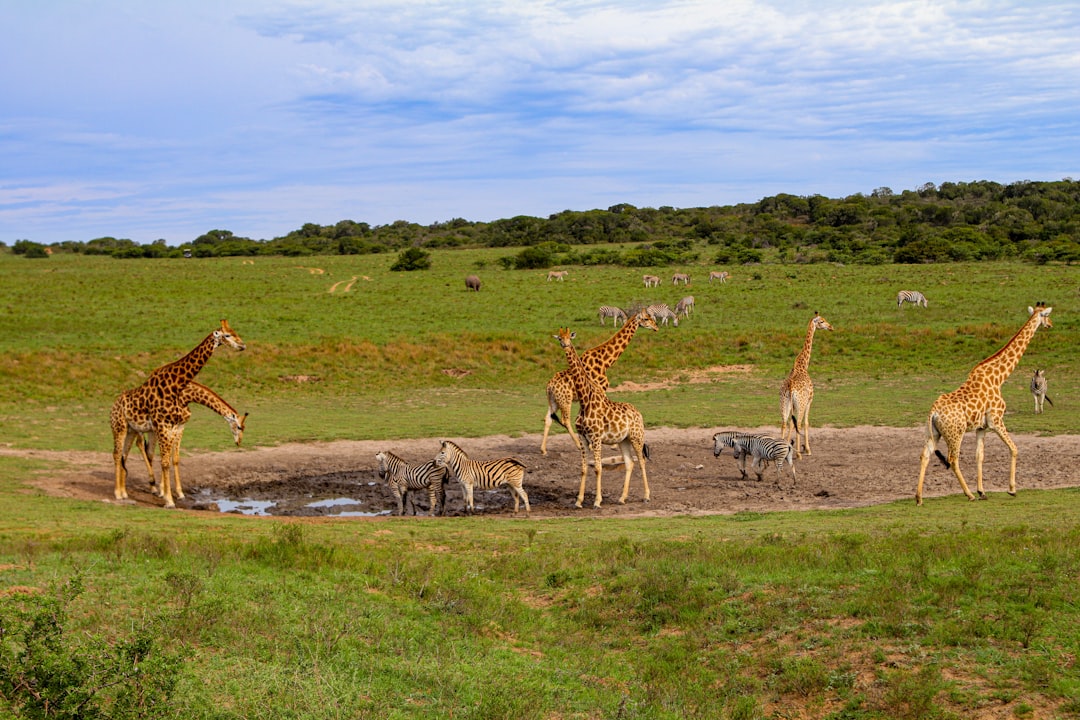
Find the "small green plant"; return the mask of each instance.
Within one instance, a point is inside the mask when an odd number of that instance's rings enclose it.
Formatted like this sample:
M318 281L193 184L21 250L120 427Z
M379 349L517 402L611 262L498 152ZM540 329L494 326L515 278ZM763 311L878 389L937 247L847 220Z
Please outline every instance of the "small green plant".
M430 253L420 248L414 247L410 247L400 252L397 259L390 267L390 271L405 271L426 270L431 267L432 262Z

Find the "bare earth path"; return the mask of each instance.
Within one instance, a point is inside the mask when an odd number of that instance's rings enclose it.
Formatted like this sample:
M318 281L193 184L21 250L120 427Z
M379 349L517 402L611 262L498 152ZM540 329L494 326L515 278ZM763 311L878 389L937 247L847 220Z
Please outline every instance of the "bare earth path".
M547 457L539 454L540 434L453 439L475 460L515 456L528 466L524 486L530 497L534 518L569 516L662 516L865 506L901 499L913 500L924 429L865 427L838 429L825 427L812 429L813 455L796 462L797 482L793 484L788 470L778 484L775 467L766 468L763 480L741 479L729 450L717 460L712 454L712 433L729 428L647 429L652 458L648 465L652 502L643 503L639 471L635 469L627 504L618 505L624 472L622 466L604 467L604 505L598 512L591 507L595 491L591 467L583 510L575 509L581 457L565 432L549 438ZM389 449L410 462L426 462L438 452L440 438L295 444L183 455L180 463L187 499L176 501L180 509L216 511L246 501L272 515L317 516L386 514L395 505L389 491L376 480L374 454ZM1013 435L1020 451L1017 474L1018 492L1080 485L1080 476L1074 471L1080 459L1080 436ZM0 448L0 453L65 461L68 469L35 478L34 484L50 494L112 502L112 459L108 452L51 452ZM984 481L993 501L1007 501L1008 451L997 437L987 435ZM129 458L129 492L135 504L161 507L161 500L151 495L141 458ZM960 494L954 475L935 459L927 471L926 497ZM509 491L477 492L477 511L483 515L511 516L512 503ZM974 492L974 438L968 435L961 453L962 468ZM461 488L454 482L448 492L448 516L463 515ZM760 432L776 434L776 428L760 428Z

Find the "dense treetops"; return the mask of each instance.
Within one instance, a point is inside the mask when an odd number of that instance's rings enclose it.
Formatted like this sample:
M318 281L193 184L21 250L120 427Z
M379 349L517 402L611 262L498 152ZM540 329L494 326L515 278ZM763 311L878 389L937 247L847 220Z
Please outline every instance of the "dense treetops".
M216 229L174 248L161 239L146 245L111 237L56 243L48 247L26 240L15 241L13 252L41 258L51 252L105 254L120 258L193 256L366 254L392 251L402 253L400 270L424 269L426 254L416 250L461 247L503 247L519 249L502 260L505 267L540 268L558 264L619 264L633 266L660 266L699 260L726 264L762 262L920 263L1015 258L1041 263L1054 261L1069 263L1080 260L1080 182L1069 179L1052 182L1017 182L1005 185L988 181L931 184L898 193L885 187L839 199L781 194L750 204L677 209L672 207L640 208L623 203L604 210L564 211L545 218L523 216L478 223L458 218L425 226L402 220L379 226L347 220L324 226L311 223L272 240L254 240Z

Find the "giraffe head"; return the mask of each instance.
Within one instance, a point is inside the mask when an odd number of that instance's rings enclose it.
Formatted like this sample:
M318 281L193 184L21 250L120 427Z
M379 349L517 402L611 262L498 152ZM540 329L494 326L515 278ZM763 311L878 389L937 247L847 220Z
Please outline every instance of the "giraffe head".
M1045 304L1040 302L1034 308L1030 307L1028 308L1029 316L1038 314L1038 320L1035 328L1036 330L1041 327L1052 328L1052 323L1049 316L1052 311L1052 307L1046 307Z
M658 332L658 325L654 317L649 311L647 307L640 309L636 314L636 316L638 327L645 327Z
M220 346L222 343L227 344L235 350L242 351L247 347L238 334L235 333L228 324L227 320L222 319L220 328L215 330L213 334L215 347Z
M816 310L813 318L812 322L815 329L822 329L832 331L834 327L824 319Z
M562 348L573 348L572 340L576 337L576 333L569 330L569 328L560 328L558 334L554 336L559 342Z
M242 441L246 419L249 413L244 413L241 417L234 414L229 415L225 417L231 429L236 446L240 446Z

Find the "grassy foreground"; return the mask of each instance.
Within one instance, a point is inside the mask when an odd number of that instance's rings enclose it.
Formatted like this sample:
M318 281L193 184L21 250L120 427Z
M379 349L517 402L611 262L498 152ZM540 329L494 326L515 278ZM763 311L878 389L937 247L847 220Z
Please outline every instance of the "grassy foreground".
M1080 491L1026 492L974 504L952 497L854 510L610 521L454 519L289 521L164 511L43 497L24 483L49 464L0 452L0 666L4 683L41 667L59 693L81 691L81 714L31 713L31 702L1 681L0 715L210 718L1080 718ZM250 345L242 355L219 351L199 378L252 415L245 443L539 431L544 381L563 364L551 332L569 324L588 345L612 333L596 324L596 305L657 299L674 304L682 289L644 294L638 272L613 268L572 269L567 284L545 283L544 274L495 270L493 250L439 253L429 273L388 273L391 257L130 262L59 256L38 263L0 254L0 422L5 447L108 450L107 410L117 392L189 349L225 316ZM740 269L725 287L701 282L709 267L691 268L698 313L681 327L639 337L612 372L612 381L678 380L715 366L750 365L749 371L629 396L652 425L775 424L775 389L798 351L808 317L817 309L838 328L814 343L815 425L915 424L938 393L958 386L971 366L1010 338L1036 300L1055 305L1053 330L1040 333L1006 389L1012 431L1078 432L1068 405L1080 379L1075 361L1077 274L1072 268L994 264L932 267L766 266ZM1037 418L1030 413L1026 377L1035 366L1048 368L1056 409ZM185 435L185 449L224 449L227 433L196 415ZM931 308L897 310L893 297L902 286L926 291ZM466 294L461 277L475 270L486 282L480 294ZM357 276L349 294L332 287Z

